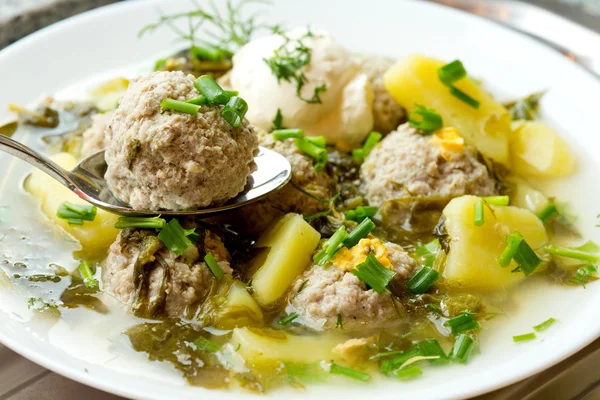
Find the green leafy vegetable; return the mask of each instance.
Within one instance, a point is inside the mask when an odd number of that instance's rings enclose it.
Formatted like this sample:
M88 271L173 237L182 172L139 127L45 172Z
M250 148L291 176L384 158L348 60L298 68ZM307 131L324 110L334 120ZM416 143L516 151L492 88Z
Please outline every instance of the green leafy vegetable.
M594 280L598 279L596 276L597 272L597 268L591 264L578 268L570 282L578 284L585 288L586 284Z
M505 108L507 108L513 120L527 120L529 121L537 119L539 113L539 109L540 101L543 96L546 92L538 92L521 99L503 104Z
M216 343L213 341L202 336L201 336L193 342L193 343L197 350L205 352L214 353L218 352L220 350L220 346Z
M378 293L382 293L395 275L395 272L384 267L377 259L373 253L370 253L364 262L358 265L355 269L351 270L351 273L358 277L362 281Z
M434 240L424 245L417 247L415 251L415 256L423 258L423 265L427 267L431 267L437 258L437 254L441 247L438 239L434 239Z

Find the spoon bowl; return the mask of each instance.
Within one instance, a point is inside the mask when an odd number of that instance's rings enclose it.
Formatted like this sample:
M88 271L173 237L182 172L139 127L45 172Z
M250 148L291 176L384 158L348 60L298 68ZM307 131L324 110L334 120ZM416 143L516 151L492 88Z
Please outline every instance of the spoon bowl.
M107 167L104 155L105 151L100 151L84 159L71 171L67 171L49 159L26 146L4 135L0 135L0 150L19 158L51 176L76 194L82 199L104 210L124 216L189 215L207 215L238 208L263 198L270 193L282 188L291 178L291 167L287 159L278 153L259 146L259 153L254 159L257 168L249 176L244 190L222 205L198 209L173 211L169 210L135 210L128 204L115 197L110 190L104 177Z

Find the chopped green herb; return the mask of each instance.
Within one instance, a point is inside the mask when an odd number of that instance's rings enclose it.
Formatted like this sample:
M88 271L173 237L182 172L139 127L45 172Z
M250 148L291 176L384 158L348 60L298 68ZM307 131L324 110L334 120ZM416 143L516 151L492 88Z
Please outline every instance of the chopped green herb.
M498 258L499 264L503 267L508 267L510 264L518 249L519 245L524 239L522 235L518 232L514 232L507 235L506 240L507 243L505 249L502 254Z
M84 220L76 218L69 218L67 221L69 225L82 225L84 224Z
M550 203L552 204L548 204L538 215L538 218L543 222L545 223L555 216L559 215L559 212L557 207L554 203Z
M527 243L519 232L513 232L507 236L507 245L505 249L498 259L499 264L503 267L507 267L512 259L514 259L518 266L512 272L522 271L527 276L531 274L543 261Z
M472 337L465 334L461 334L456 337L455 342L450 354L450 358L461 363L466 363L470 357L474 348L475 342Z
M237 128L242 124L244 117L248 109L248 105L246 101L241 98L237 96L232 96L224 107L221 111L221 115L225 121L229 123L232 127Z
M92 205L81 205L75 204L68 202L62 202L59 207L56 215L62 219L67 219L70 224L74 224L83 225L83 221L94 221L97 213L97 208Z
M438 239L434 239L434 240L424 245L417 247L415 251L415 256L423 258L423 266L431 267L435 261L437 257L438 252L441 247Z
M536 338L536 337L535 333L531 332L531 333L522 334L522 335L513 336L513 340L515 343L532 340Z
M343 375L353 379L358 380L365 382L369 382L371 379L371 375L345 367L340 366L334 363L332 363L330 367L330 373L332 374Z
M332 209L331 209L323 211L313 214L309 215L304 215L303 218L308 221L314 219L329 215L332 211Z
M199 97L184 101L187 103L193 104L196 105L202 105L207 104L207 100L205 96L201 95Z
M204 96L205 96L209 104L214 104L223 105L227 104L230 99L230 97L218 84L211 75L202 75L194 81L194 85L199 92Z
M350 272L378 293L382 293L395 275L395 272L384 267L377 259L373 253L370 253L367 257L365 261L357 266Z
M278 140L283 140L292 138L296 139L300 139L304 137L304 131L301 129L278 129L273 131L272 130L273 139Z
M322 170L325 166L328 161L328 153L326 149L317 145L303 137L301 138L295 139L296 146L304 153L312 158L316 161L315 168L317 170Z
M476 109L478 109L480 105L480 102L474 99L467 94L455 87L451 87L450 90L450 94L451 94L456 97L460 100L467 104Z
M309 282L308 278L307 280L303 281L296 293L294 294L293 298L296 298L305 288Z
M51 299L47 301L43 300L44 299L38 298L30 297L28 301L28 308L32 310L40 312L49 309L54 309L58 308L58 304L53 300Z
M165 110L171 110L193 115L197 115L200 108L200 106L185 101L181 101L167 98L161 102L161 108Z
M197 58L200 59L208 60L216 62L221 62L225 55L222 49L212 46L205 46L201 47L194 45L190 48L191 54Z
M464 332L475 330L479 330L480 326L475 318L473 313L465 312L455 317L448 319L443 325L449 327L454 335L457 335Z
M448 359L448 357L442 348L437 340L429 338L418 343L419 348L422 355L426 357L433 357L437 356L437 359L430 359L430 363L440 364L446 362Z
M484 209L485 205L483 199L479 199L474 205L474 209L475 213L474 216L474 225L477 226L482 226L484 223Z
M162 229L166 223L166 221L158 216L154 217L120 217L115 224L115 228L122 229L130 227L134 227L152 229Z
M553 318L549 318L549 319L543 322L538 325L534 326L533 328L536 332L540 332L545 330L555 323L556 321L557 320Z
M170 222L164 225L158 236L159 238L170 251L179 256L185 252L192 243L187 236L193 234L195 230L184 230L177 219L173 218Z
M299 317L299 314L295 312L291 313L292 314L287 315L279 320L278 323L280 326L285 327L289 325L296 319Z
M91 267L87 261L81 261L78 267L79 274L80 274L85 286L90 289L98 289L99 285L98 280L94 277L94 273Z
M273 121L273 124L271 129L272 131L281 130L283 127L283 116L280 108L278 108L277 111L276 115Z
M336 328L344 329L343 324L343 322L341 314L338 313L337 317Z
M360 240L368 235L375 227L375 223L371 219L367 217L353 230L343 242L344 246L350 248L358 244Z
M217 280L218 281L222 279L224 275L224 273L217 262L212 254L212 253L209 252L205 255L204 260L205 262Z
M592 265L587 265L582 267L578 268L570 282L582 285L585 289L585 285L591 281L597 280L596 274L598 269Z
M323 243L322 250L313 257L313 260L317 265L322 266L326 264L335 254L343 245L344 240L349 236L344 226L340 226L332 236L328 240Z
M499 206L506 206L510 204L510 197L506 195L502 195L504 196L490 196L482 197L483 200L489 204Z
M366 218L371 218L375 216L378 212L379 208L375 206L358 206L356 209L347 211L345 214L346 221L347 220L358 222L362 222Z
M409 280L406 284L406 288L413 294L420 294L424 293L438 280L440 276L439 272L427 266L424 266L416 272Z
M467 76L467 72L460 60L455 60L451 62L438 69L438 76L441 82L447 86L452 86L456 82L466 77Z
M391 359L383 360L380 365L380 371L385 374L388 374L399 368L412 358L422 355L420 350L417 345L413 345L412 347L404 351L400 352L400 355Z
M409 115L408 119L411 126L424 132L431 133L443 127L443 119L435 110L426 108L424 106L416 104L414 109Z
M531 121L536 119L539 112L540 101L545 92L537 92L539 93L534 93L524 98L504 104L504 107L507 108L513 120L527 120Z
M416 365L411 365L404 368L398 369L394 371L394 375L399 378L405 380L411 379L416 377L422 375L422 370Z
M589 240L587 243L579 247L569 248L551 244L546 245L544 248L547 253L568 258L586 261L592 263L596 263L600 262L600 247L593 242Z
M378 132L373 131L369 133L369 134L365 140L362 147L359 149L352 149L352 156L359 161L363 160L369 155L372 150L382 138L382 134Z
M193 342L193 343L197 350L204 352L215 353L219 351L220 350L220 346L216 343L211 340L206 338L202 336L201 336Z
M314 144L319 147L324 148L326 147L326 138L323 136L308 136L304 139Z

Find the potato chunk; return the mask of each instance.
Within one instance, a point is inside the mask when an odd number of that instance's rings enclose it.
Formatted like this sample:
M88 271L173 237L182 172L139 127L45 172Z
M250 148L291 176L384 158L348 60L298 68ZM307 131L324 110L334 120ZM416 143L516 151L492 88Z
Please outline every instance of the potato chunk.
M60 204L66 201L76 204L87 204L82 199L40 170L35 170L27 179L24 186L27 192L38 198L41 202L41 210L50 220L59 226L68 234L80 242L83 250L91 257L99 255L114 241L119 231L114 226L118 216L99 209L94 221L85 221L83 225L69 225L67 220L59 218L56 214ZM72 169L78 163L74 157L66 153L60 153L50 158L65 169Z
M410 113L417 104L433 109L442 116L445 127L455 127L468 143L474 146L483 154L502 164L508 165L510 161L509 152L509 139L511 118L506 108L497 102L483 89L468 78L460 79L455 86L481 103L477 110L451 94L449 88L440 81L437 70L447 63L418 54L414 54L406 57L390 68L384 76L385 87L399 104L405 108Z
M566 176L572 173L574 169L574 160L567 144L560 137L555 130L544 123L539 121L526 121L517 125L513 139L511 149L511 153L514 171L519 174L525 177L547 177L552 178L557 177Z
M245 328L235 328L231 340L234 347L239 347L238 353L250 364L255 366L275 362L284 362L304 364L330 360L333 355L332 351L335 346L344 341L343 337L333 334L325 334L317 336L298 336L279 331L264 331Z
M510 206L484 206L484 223L481 227L474 224L475 204L481 200L474 196L463 196L454 199L443 209L443 215L447 218L445 223L450 242L450 248L447 258L443 275L450 285L468 288L475 288L487 290L506 288L525 278L524 274L510 272L517 266L513 260L507 268L500 267L497 259L506 247L506 234L516 231L520 232L531 247L535 250L547 243L548 237L544 226L537 216L528 210Z
M232 329L236 327L247 326L257 326L263 324L264 316L261 308L247 290L245 285L239 281L234 281L230 287L224 304L218 308L218 313L216 327L220 329Z
M264 307L275 302L284 295L296 277L303 271L310 261L310 257L319 244L320 234L305 221L301 215L291 213L286 215L272 226L257 242L256 246L270 248L263 263L252 277L252 287L254 291L254 296L260 305Z

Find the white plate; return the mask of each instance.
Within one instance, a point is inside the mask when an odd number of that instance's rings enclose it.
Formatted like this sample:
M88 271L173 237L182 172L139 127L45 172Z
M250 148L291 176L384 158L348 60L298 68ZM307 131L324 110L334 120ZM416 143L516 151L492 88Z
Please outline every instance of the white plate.
M597 118L600 101L600 83L585 71L537 42L482 19L436 5L420 2L383 0L280 1L269 8L271 23L284 21L289 28L306 24L331 31L352 50L399 57L412 52L421 52L448 60L460 58L473 76L481 77L496 94L513 97L548 88L543 104L543 116L568 140L579 159L579 172L572 180L554 186L549 190L561 199L570 200L579 217L580 228L586 238L597 239L596 216L600 209L595 203L599 193L597 181L600 159L595 152L600 144ZM493 319L481 333L481 351L465 366L452 366L429 370L420 378L406 383L388 380L363 385L345 381L338 386L315 386L306 391L285 390L267 395L274 398L285 394L286 398L411 398L463 398L483 393L517 381L542 370L574 353L599 336L600 328L596 304L600 303L600 284L589 285L587 290L539 284L527 284L520 287L507 311L507 317ZM136 34L143 25L155 21L157 5L169 13L189 8L188 0L126 2L107 7L61 22L28 37L0 52L0 112L5 113L7 102L26 104L38 98L41 93L53 94L71 86L99 76L112 76L147 59L144 66L149 70L156 55L166 55L173 46L173 35L165 30L137 41ZM99 318L83 330L90 333L100 328L106 331L107 339L98 343L85 334L74 335L68 328L77 326L77 312L66 313L64 320L54 327L47 321L29 320L22 294L0 294L0 309L7 311L11 304L22 309L17 312L0 312L0 340L9 347L36 362L61 374L94 387L128 397L151 399L239 399L250 394L211 391L186 386L172 369L147 362L143 355L127 350L126 343L116 339L121 326L107 318ZM5 179L0 188L0 203L20 204L13 212L13 219L26 218L18 226L34 237L52 237L52 231L35 221L35 202L17 189L12 178L22 178L30 168L3 155L0 159L0 175ZM561 321L533 342L514 344L511 336L531 331L531 327L551 317ZM0 241L0 252L14 256L31 252L36 258L52 259L52 255ZM55 235L57 246L69 245ZM6 225L0 225L1 233L6 233Z

